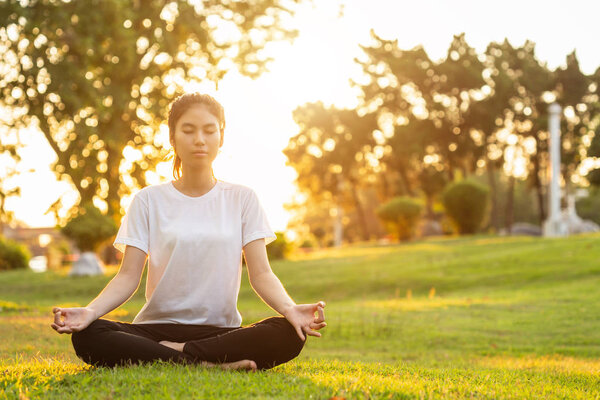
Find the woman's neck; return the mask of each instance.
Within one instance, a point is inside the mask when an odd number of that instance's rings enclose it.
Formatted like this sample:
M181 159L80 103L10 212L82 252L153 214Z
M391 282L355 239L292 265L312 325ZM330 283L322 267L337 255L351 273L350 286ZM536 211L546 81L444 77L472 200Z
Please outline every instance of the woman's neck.
M182 171L182 175L175 183L176 187L182 191L195 195L201 195L209 191L215 185L217 180L214 176L212 168L209 170L196 171L192 170L186 170L185 167Z

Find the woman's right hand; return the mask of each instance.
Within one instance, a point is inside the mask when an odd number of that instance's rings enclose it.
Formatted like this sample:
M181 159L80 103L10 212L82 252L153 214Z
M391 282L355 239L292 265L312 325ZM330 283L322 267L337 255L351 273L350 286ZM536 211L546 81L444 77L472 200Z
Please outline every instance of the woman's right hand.
M65 308L57 307L53 307L54 321L51 325L58 333L71 333L80 331L84 329L97 319L96 313L93 309L86 307ZM62 316L64 319L60 320Z

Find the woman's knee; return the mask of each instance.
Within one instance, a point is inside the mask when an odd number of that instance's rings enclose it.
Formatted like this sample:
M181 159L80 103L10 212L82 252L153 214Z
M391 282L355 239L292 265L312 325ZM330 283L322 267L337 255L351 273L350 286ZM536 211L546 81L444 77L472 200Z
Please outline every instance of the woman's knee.
M89 348L89 344L93 343L97 339L97 335L102 333L104 331L109 329L110 321L105 320L101 319L96 319L98 320L93 321L89 326L82 330L71 334L71 340L77 355L78 354L85 352L85 349Z
M272 323L281 327L282 338L284 338L286 350L289 355L290 359L294 358L298 356L302 350L306 342L306 334L304 332L305 340L301 339L298 334L295 327L284 317L272 317Z

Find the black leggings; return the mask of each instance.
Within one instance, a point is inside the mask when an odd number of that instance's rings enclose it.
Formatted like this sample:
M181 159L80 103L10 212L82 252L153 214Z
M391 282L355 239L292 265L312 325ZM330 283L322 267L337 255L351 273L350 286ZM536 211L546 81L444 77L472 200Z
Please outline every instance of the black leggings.
M72 334L72 342L77 356L86 363L97 366L110 366L123 365L160 360L181 363L198 363L205 361L216 363L232 362L246 359L255 361L258 369L269 369L286 362L298 356L305 343L298 335L295 329L286 318L280 316L266 318L260 321L244 327L220 327L209 325L196 325L169 323L151 324L136 324L97 319L84 330ZM186 342L182 352L170 348L157 343L164 340L174 342Z

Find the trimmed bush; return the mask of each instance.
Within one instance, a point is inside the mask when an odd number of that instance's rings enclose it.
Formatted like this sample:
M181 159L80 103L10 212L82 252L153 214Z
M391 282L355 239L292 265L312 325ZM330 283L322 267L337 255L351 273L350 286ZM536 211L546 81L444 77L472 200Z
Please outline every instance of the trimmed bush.
M488 187L479 183L469 180L462 180L448 185L445 189L442 195L442 202L448 216L451 220L460 234L469 234L476 233L480 228L484 220L488 206L489 195L489 191Z
M3 271L17 269L24 269L28 267L29 261L31 258L31 254L28 248L24 245L13 240L0 237L0 271Z
M308 238L304 240L303 240L299 247L304 248L312 248L316 247L315 243L312 239Z
M278 231L273 233L277 236L275 240L266 246L267 254L269 260L284 259L288 256L292 249L292 244L285 239L284 232ZM245 268L247 266L245 257L242 257L242 264Z
M404 196L394 198L376 209L376 213L383 222L390 233L395 233L399 241L405 241L411 239L414 235L415 229L418 221L422 213L423 205L417 200Z
M291 243L287 241L285 237L284 232L278 231L273 233L277 234L276 235L276 239L271 243L267 247L267 251L269 260L282 259L287 258L292 249Z
M98 209L91 204L84 206L84 211L68 222L64 227L60 228L61 233L68 238L73 240L78 248L82 252L91 251L96 252L101 243L117 233L118 229L114 221L108 216L103 215Z
M587 219L599 224L600 224L600 189L596 186L590 186L588 189L588 196L576 200L576 211L579 216L583 219Z

